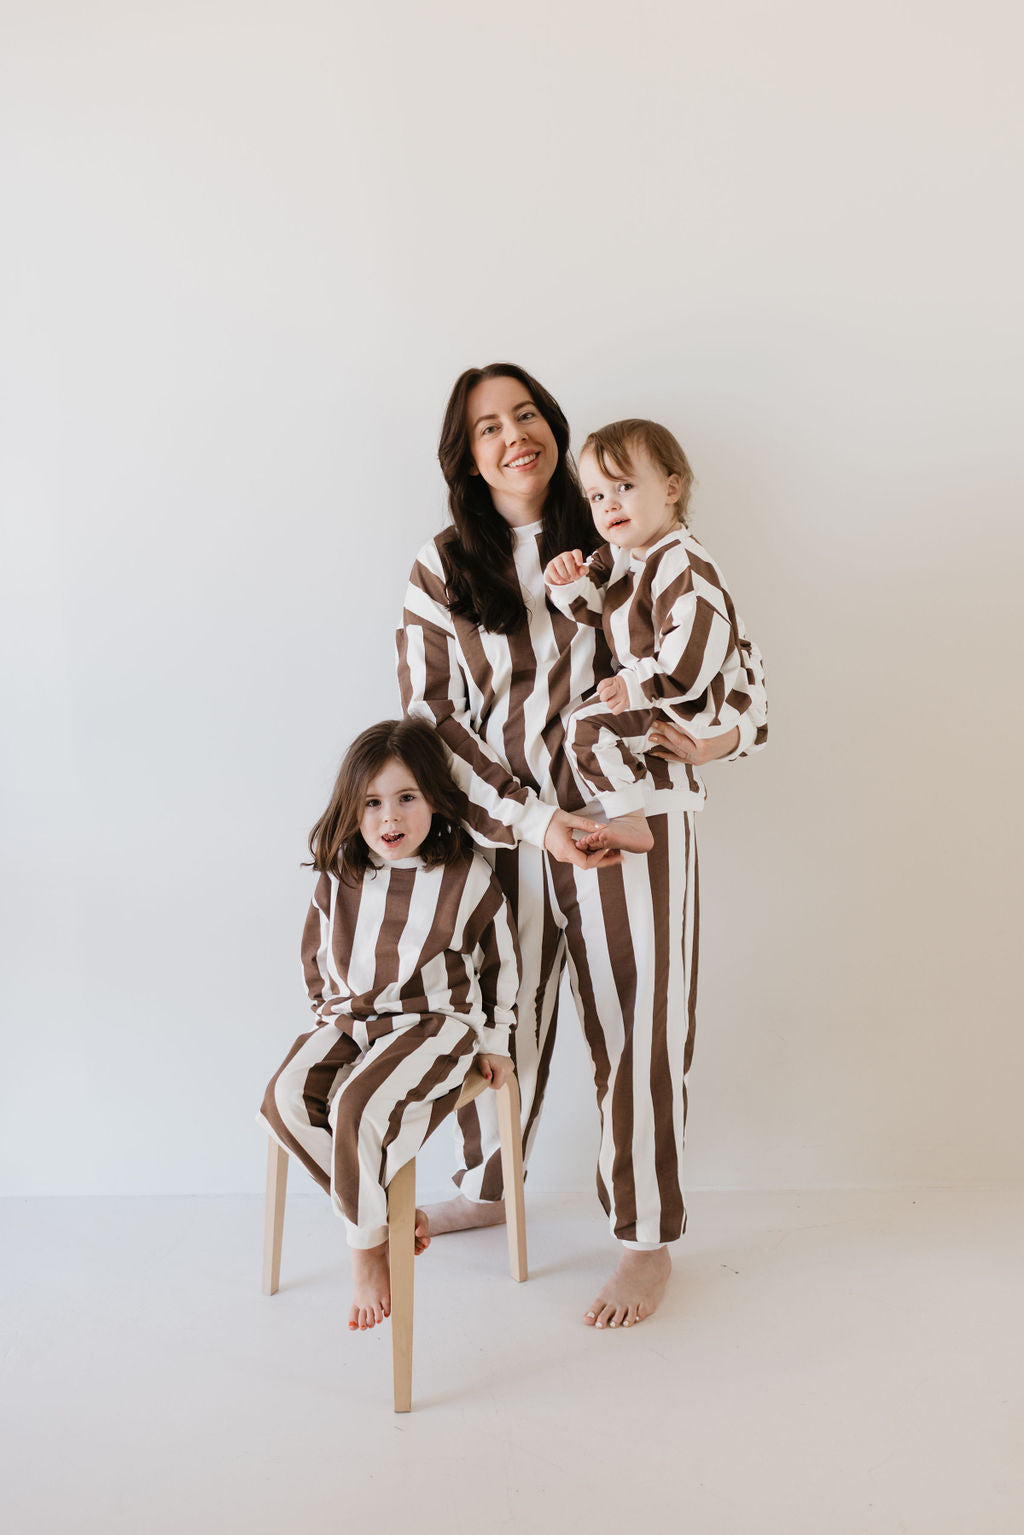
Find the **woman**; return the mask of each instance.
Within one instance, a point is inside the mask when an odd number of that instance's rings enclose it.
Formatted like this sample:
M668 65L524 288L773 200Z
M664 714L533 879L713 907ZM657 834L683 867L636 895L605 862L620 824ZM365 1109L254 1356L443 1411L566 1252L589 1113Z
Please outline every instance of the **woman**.
M399 643L399 677L405 711L432 721L451 753L453 775L470 800L469 830L481 845L492 848L496 873L516 916L524 964L514 1051L523 1102L524 1151L528 1154L536 1132L553 1049L559 976L565 963L592 1060L601 1124L597 1190L621 1250L619 1264L583 1317L598 1328L632 1325L654 1312L672 1267L665 1246L686 1228L681 1175L686 1072L693 1049L699 916L693 812L705 795L692 764L761 745L744 728L705 751L665 722L655 728L660 754L648 756L650 791L645 809L655 844L647 855L583 854L571 834L595 827L562 746L566 714L612 669L602 632L577 626L547 604L542 571L556 552L594 545L593 527L568 453L568 423L554 398L525 371L509 363L461 374L448 402L439 450L454 525L423 548L412 571ZM490 1105L479 1101L460 1117L462 1164L455 1175L460 1197L432 1213L435 1232L502 1219L499 1140Z

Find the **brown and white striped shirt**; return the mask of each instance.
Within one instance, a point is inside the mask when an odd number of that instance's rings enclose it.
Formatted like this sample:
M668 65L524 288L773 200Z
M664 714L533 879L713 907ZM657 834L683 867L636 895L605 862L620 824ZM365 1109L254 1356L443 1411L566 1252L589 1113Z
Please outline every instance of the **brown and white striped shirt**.
M398 632L398 674L404 712L432 722L451 753L453 774L471 802L467 823L478 843L506 847L523 839L540 847L555 807L592 814L600 807L585 805L563 747L566 719L603 678L612 674L611 654L601 629L577 623L548 602L540 553L541 523L513 530L515 567L528 612L528 624L512 635L492 633L450 612L445 594L443 551L448 535L441 534L422 549L413 568L406 598L403 629ZM647 756L645 814L701 807L707 792L692 766Z
M457 863L426 868L419 858L397 860L365 875L358 887L327 873L320 875L303 932L302 958L306 983L316 1020L350 1034L357 1019L371 1040L432 1015L454 1016L477 1030L480 1051L507 1056L520 978L519 948L509 906L486 859L476 852Z
M734 757L762 747L767 737L767 705L761 654L747 635L720 570L697 539L680 526L643 552L603 545L589 559L587 572L575 581L548 590L551 602L582 625L601 628L619 668L617 673L626 688L629 710L658 710L677 720L698 739L713 738L740 728L740 743Z

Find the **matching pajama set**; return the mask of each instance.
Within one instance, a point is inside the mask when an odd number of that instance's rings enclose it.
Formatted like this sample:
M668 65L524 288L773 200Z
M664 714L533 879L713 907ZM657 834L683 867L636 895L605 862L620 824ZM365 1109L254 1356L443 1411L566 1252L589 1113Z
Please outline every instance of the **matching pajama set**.
M643 805L655 843L649 854L629 854L621 865L586 870L553 860L542 845L555 805L599 819L592 793L565 751L565 728L575 709L614 668L604 628L578 623L547 601L540 550L540 522L513 531L515 565L529 622L513 635L495 634L451 613L445 596L451 533L442 533L422 550L412 571L398 643L399 679L405 712L432 722L450 752L452 773L470 801L467 825L489 857L514 915L523 959L517 1026L511 1045L523 1103L524 1155L528 1155L537 1130L553 1051L559 979L565 965L592 1062L601 1129L596 1186L614 1237L633 1247L652 1248L679 1237L686 1225L682 1171L687 1075L694 1043L699 915L694 813L704 803L705 789L693 767L650 756L644 761ZM457 1115L460 1163L454 1179L467 1198L492 1202L503 1194L495 1108L484 1095ZM741 756L763 745L765 733L751 708L737 711ZM709 678L721 669L721 656L709 665Z
M579 624L602 628L627 693L628 709L616 715L598 698L579 706L567 721L565 750L579 778L609 818L644 809L647 736L656 715L682 727L698 741L730 733L749 712L755 743L766 736L767 714L761 655L747 635L718 567L694 537L680 526L643 552L603 545L590 559L587 572L573 582L549 588L550 602Z
M476 1052L508 1056L520 978L518 946L508 904L486 858L475 852L456 863L427 868L418 857L399 859L368 872L357 887L330 873L319 877L304 929L302 951L305 978L317 1026L298 1038L268 1086L259 1117L275 1140L303 1163L345 1219L350 1246L373 1247L387 1239L387 1185L453 1108Z

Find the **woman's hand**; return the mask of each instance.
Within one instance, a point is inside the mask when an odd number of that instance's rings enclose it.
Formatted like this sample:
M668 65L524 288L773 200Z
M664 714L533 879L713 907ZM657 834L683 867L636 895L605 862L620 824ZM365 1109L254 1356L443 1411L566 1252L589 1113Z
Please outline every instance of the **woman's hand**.
M509 1057L487 1054L478 1054L477 1059L477 1064L481 1073L488 1082L491 1089L498 1090L511 1080L514 1074L513 1063Z
M739 726L726 735L711 741L696 741L682 729L669 723L663 719L656 719L649 733L650 749L653 754L669 760L680 761L699 767L709 762L729 756L738 748L740 739Z
M599 829L599 823L556 808L544 838L544 847L557 861L569 863L584 868L621 863L623 855L613 850L605 849L587 853L578 847L571 834L573 829L583 832L591 832Z
M554 557L549 563L544 572L544 582L550 586L559 586L571 583L586 573L587 569L580 549L564 552Z

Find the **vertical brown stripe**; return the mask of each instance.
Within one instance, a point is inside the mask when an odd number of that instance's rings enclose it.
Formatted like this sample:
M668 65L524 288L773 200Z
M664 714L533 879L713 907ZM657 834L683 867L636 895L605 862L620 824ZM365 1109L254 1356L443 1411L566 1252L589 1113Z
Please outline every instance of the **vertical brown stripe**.
M376 1000L380 993L397 978L397 952L408 925L411 900L418 869L389 866L379 870L374 879L383 883L384 910L374 949L374 973L372 985L366 996L371 1012L376 1012ZM352 940L353 926L348 933L349 945Z
M652 898L654 933L653 1013L651 1037L650 1088L654 1120L654 1154L661 1209L660 1241L673 1241L681 1234L684 1212L679 1152L682 1146L682 1125L677 1123L677 1115L682 1115L683 1105L675 1100L668 1040L669 1018L674 1010L682 1011L686 1001L681 989L678 995L670 995L672 933L671 928L671 881L673 857L674 826L667 815L653 817L648 823L655 840L648 858ZM685 867L677 872L683 877L685 899Z
M333 958L339 974L343 977L347 977L351 960L352 943L363 895L363 883L354 886L331 875L330 883L335 892L335 911L332 923L331 945Z
M685 822L686 840L686 866L688 883L692 880L693 904L693 918L689 944L684 950L684 957L687 963L688 985L687 1011L688 1023L684 1063L684 1072L688 1072L692 1059L695 1039L698 981L700 921L699 882L699 864L695 826L692 817L688 815Z

